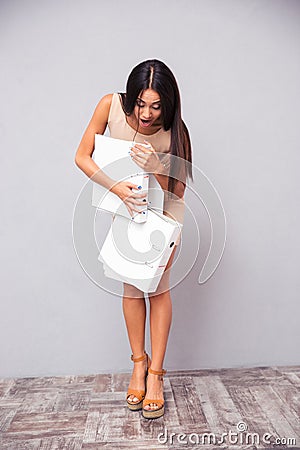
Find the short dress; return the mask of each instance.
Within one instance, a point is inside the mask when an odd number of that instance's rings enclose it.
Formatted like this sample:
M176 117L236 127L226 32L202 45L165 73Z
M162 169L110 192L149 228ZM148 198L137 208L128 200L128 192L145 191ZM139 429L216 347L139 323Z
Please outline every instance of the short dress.
M135 131L127 122L125 114L122 107L122 100L120 94L114 92L112 99L108 120L108 126L110 134L110 137L120 139L132 141L134 137L135 143L144 143L144 140L150 142L156 152L170 154L171 131L167 129L167 131L162 128L152 135L145 135ZM185 204L184 197L179 199L169 198L166 191L164 195L163 214L168 216L176 220L183 225L184 218ZM175 244L175 245L179 245L181 238L181 232Z

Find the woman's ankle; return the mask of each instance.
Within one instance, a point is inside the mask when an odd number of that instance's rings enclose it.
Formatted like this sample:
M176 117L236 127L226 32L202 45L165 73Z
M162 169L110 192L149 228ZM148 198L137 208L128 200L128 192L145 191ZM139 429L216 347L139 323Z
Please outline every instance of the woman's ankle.
M155 371L156 372L162 372L163 370L163 363L159 362L157 363L153 362L153 361L152 359L151 366L151 370Z

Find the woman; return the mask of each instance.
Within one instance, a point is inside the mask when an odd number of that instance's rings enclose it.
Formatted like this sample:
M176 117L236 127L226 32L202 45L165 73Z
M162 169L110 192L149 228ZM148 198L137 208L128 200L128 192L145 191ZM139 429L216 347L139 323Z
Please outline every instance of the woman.
M189 133L181 117L181 106L179 90L173 73L163 62L154 59L142 62L133 69L127 80L126 93L105 95L99 102L83 136L76 154L75 161L77 165L86 175L110 190L121 198L131 215L139 212L138 206L144 206L143 194L135 193L131 189L137 190L137 186L127 181L117 182L109 178L95 163L92 158L95 133L103 134L108 124L111 137L137 142L132 149L131 156L138 166L148 172L152 172L164 191L164 213L183 224L185 180L188 175L192 179L191 166L192 159ZM163 368L163 364L172 317L172 306L169 289L169 275L175 252L180 241L180 237L177 241L156 291L148 294L150 307L151 360L145 351L145 333L146 307L144 293L134 286L124 283L123 290L123 311L130 344L132 352L131 359L135 363L126 398L128 407L132 410L142 409L143 417L154 418L164 415L163 376L166 372ZM163 161L162 155L168 157L169 164Z

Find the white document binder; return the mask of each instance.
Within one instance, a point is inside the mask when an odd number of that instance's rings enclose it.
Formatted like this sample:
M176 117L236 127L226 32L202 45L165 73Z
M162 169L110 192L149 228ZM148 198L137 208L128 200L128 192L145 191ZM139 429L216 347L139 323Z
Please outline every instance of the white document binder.
M131 221L120 215L116 215L99 254L98 260L102 262L105 275L110 278L119 280L135 286L143 292L155 292L162 276L177 239L182 228L181 224L162 214L149 208L147 221L143 223L135 223L132 219Z
M143 222L147 220L148 209L147 204L149 201L149 206L162 212L163 210L164 193L154 175L144 172L131 158L130 154L131 148L135 143L132 141L128 141L109 137L98 134L95 134L95 146L93 154L93 158L95 162L108 176L117 181L123 181L127 180L142 187L138 193L147 193L145 205L147 205L140 208L143 213L136 213L133 220L136 222ZM106 189L94 181L93 185L92 202L93 206L125 217L130 220L131 217L123 201L116 195Z

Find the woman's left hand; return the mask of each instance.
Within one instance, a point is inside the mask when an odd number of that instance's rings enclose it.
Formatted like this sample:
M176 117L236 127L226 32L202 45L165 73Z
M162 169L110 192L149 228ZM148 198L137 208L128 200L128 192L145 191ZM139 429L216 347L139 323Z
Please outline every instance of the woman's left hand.
M147 146L147 148L144 146L136 143L131 149L131 156L133 161L140 167L147 172L154 173L160 165L160 161L158 156L155 150L149 142L144 141Z

